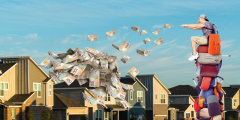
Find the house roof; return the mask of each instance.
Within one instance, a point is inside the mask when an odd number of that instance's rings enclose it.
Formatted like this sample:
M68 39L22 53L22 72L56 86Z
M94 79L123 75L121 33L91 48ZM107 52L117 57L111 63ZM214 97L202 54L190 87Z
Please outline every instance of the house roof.
M56 93L54 93L54 106L52 107L86 107L84 106L83 105L68 98Z
M54 88L65 88L78 87L82 87L91 88L95 88L93 87L89 87L89 82L87 82L84 84L80 86L77 80L74 80L74 82L68 86L65 82L58 83L54 85Z
M235 85L230 85L231 88L240 88L240 84L233 84Z
M196 89L195 88L195 87L188 85L179 85L175 86L171 88L168 89L171 91L172 95L185 95L198 96L198 93Z
M180 109L178 110L183 112L187 110L187 108L191 105L189 104L170 104L170 106L169 104L170 108L173 108Z
M0 77L2 75L16 64L18 63L3 63L1 64L0 65L0 70L2 70L2 74L0 74Z
M193 102L195 101L193 97L190 95L169 95L169 97L180 97L178 96L182 97L181 96L185 97L189 97Z
M134 85L137 81L147 92L148 90L145 85L143 85L141 81L136 77L134 81L131 77L121 77L120 79L120 83L121 82L125 84L129 84Z
M223 87L222 87L226 93L225 97L232 97L230 98L234 97L234 95L238 92L239 88Z
M16 94L9 99L8 101L4 101L3 105L4 104L9 106L12 105L20 105L25 103L34 93L34 92L29 93L31 94Z

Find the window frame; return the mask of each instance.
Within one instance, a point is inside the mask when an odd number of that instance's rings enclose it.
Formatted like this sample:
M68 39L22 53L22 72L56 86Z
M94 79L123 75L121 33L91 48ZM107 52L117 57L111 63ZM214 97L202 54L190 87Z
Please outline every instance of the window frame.
M96 110L95 113L95 120L97 120L101 119L102 120L102 110ZM101 113L101 118L100 116ZM96 115L97 113L97 117ZM101 112L100 113L100 111L101 111Z
M130 90L130 100L133 100L133 92L134 91Z
M109 118L109 112L104 112L104 120L108 120ZM105 113L106 113L106 114L105 115Z
M165 104L166 102L166 97L164 93L161 93L160 96L160 102L161 104ZM164 103L162 103L162 100L164 100ZM165 98L162 98L162 94L164 97Z
M143 91L137 91L137 102L143 102ZM139 101L139 99L138 99L139 97L142 97L142 101ZM141 96L141 93L142 93L142 96ZM138 94L139 92L140 94ZM140 96L138 96L138 95L140 95Z
M190 118L191 115L188 111L186 114L186 118ZM187 114L189 114L189 117L187 117Z
M16 120L16 110L15 108L12 108L11 117L12 115L12 120ZM13 109L14 111L14 116L15 118L13 118Z
M48 87L49 91L48 95L49 94L50 97L52 94L52 90L51 83L49 83ZM50 95L50 93L51 93L51 94Z
M3 84L3 87L4 88L0 89L0 91L3 91L3 95L0 94L0 97L4 97L5 94L4 93L5 90L9 90L9 82L0 82L0 84ZM5 84L7 84L7 89L5 88Z
M33 91L36 91L37 93L37 98L41 98L42 96L42 90L41 92L42 87L41 89L41 83L36 83L34 81L33 86ZM40 93L41 95L39 96L38 84L39 86L40 84ZM34 88L35 83L37 85L37 90L35 89Z
M110 95L107 93L104 100L106 101L111 101L111 95ZM108 99L109 97L109 100Z
M234 97L233 102L234 105L233 105L235 108L236 104L234 103L237 103L237 99L235 98ZM235 101L236 99L236 102Z

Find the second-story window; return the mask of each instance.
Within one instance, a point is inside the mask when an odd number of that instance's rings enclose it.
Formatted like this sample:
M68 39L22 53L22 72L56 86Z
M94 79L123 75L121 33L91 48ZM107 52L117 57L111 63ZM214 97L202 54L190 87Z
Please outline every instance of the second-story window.
M234 103L233 101L234 105L235 106L236 106L237 100L238 99L234 99Z
M110 101L110 95L108 94L106 94L105 99L105 101Z
M0 85L0 96L4 96L4 90L8 90L8 83L6 82L1 82Z
M133 91L131 89L130 94L130 100L133 100Z
M161 94L161 103L165 103L165 94Z
M51 96L52 92L51 88L51 84L49 82L49 96Z
M157 92L155 95L155 99L157 99Z
M137 98L138 102L143 102L143 91L137 91Z
M41 96L41 83L33 83L33 91L37 91L37 97L40 98Z
M95 120L102 120L102 110L96 110L95 115Z

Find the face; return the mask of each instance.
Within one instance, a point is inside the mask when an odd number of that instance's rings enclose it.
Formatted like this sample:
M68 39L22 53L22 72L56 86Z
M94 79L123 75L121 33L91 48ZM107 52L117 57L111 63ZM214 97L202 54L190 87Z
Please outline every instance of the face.
M199 23L203 23L205 19L204 19L200 17L199 16L198 21Z

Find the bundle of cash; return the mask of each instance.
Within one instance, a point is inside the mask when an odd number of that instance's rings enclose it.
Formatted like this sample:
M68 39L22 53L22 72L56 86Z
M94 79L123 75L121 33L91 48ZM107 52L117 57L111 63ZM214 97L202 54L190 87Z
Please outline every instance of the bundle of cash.
M115 81L113 81L112 84L114 86L118 89L116 90L122 90L122 88L121 83L117 80Z
M151 33L154 35L158 35L160 32L160 30L158 29L155 31Z
M164 24L164 28L172 28L172 24Z
M132 67L128 72L129 76L133 79L135 80L135 78L139 73L139 71L134 67Z
M108 32L105 32L105 33L107 37L111 37L115 35L116 33L114 29Z
M44 61L40 64L39 65L39 66L44 67L48 69L52 67L53 66L51 60L48 58L44 59Z
M88 65L79 63L78 65L73 67L70 73L72 73L74 75L78 76L79 79L80 76L83 72L87 66Z
M80 86L88 82L88 80L86 79L77 79L78 82Z
M150 38L147 38L142 41L145 43L145 44L151 41Z
M140 35L145 34L147 34L147 30L142 30L140 33Z
M106 107L105 104L104 100L102 98L98 97L91 97L90 95L83 93L82 93L85 100L89 103L93 105L100 104Z
M89 80L89 87L99 87L100 83L100 72L98 68L93 67L90 69Z
M100 88L93 89L89 89L90 92L94 94L94 96L101 97L104 95L106 95L106 91L104 87L98 87Z
M93 35L87 35L88 41L97 41L97 34Z
M61 80L65 81L67 85L69 85L75 81L73 80L77 79L72 75L68 73L64 73L60 75L59 78Z
M74 65L69 64L65 63L53 63L54 70L67 69L73 67Z
M119 102L123 105L123 106L125 109L129 107L131 104L126 101L127 100L123 100Z
M112 44L113 47L122 52L124 52L128 50L130 48L131 44L125 41L124 41L120 47L115 46L117 45Z
M149 56L147 55L151 52L148 50L143 50L145 49L141 50L137 49L136 52L137 50L137 54L144 56Z
M133 31L139 32L140 28L141 27L138 27L132 26L131 29Z
M134 91L133 86L133 85L121 83L122 88L126 90L130 90Z
M78 52L76 52L72 55L68 55L64 58L63 58L62 62L65 63L73 62L74 61L78 59L79 59L79 55Z
M154 44L157 46L163 43L164 41L163 42L162 38L160 38L156 40L155 39Z
M124 64L131 58L127 55L124 55L121 59L121 60Z
M100 71L103 72L107 73L110 72L108 68L108 60L104 58L102 59L100 59L100 65L101 63L100 68L101 68ZM105 76L104 75L104 77L105 77Z

